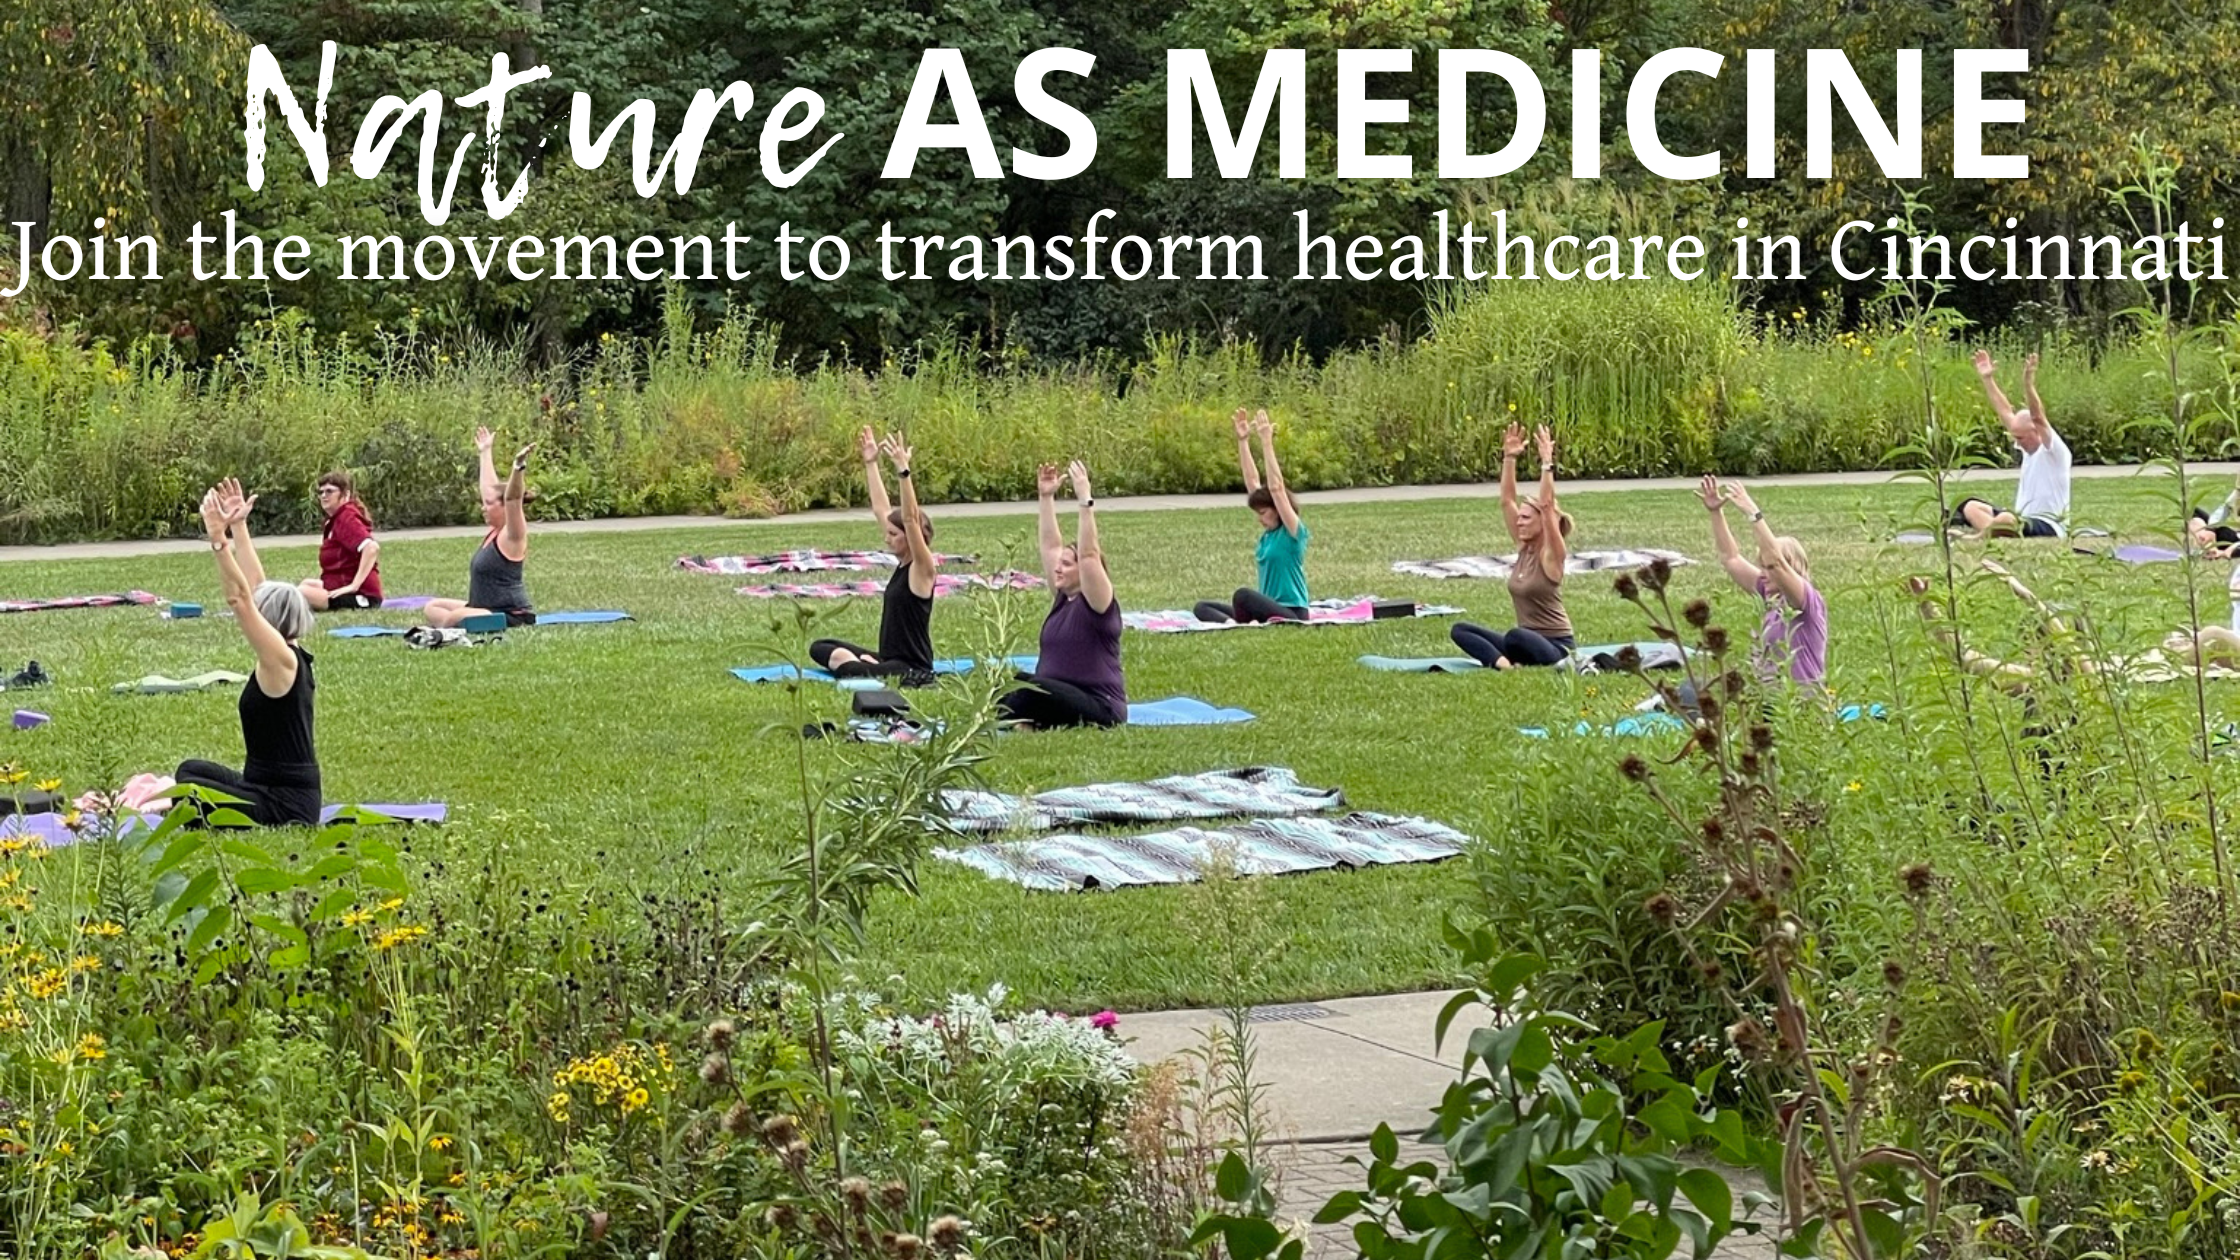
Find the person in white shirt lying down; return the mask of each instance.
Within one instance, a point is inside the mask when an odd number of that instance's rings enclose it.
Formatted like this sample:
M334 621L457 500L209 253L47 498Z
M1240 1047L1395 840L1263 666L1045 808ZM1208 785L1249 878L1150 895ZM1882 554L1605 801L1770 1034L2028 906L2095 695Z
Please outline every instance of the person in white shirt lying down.
M1994 536L2036 538L2065 536L2070 503L2072 458L2069 449L2051 424L2036 387L2037 354L2028 355L2023 371L2024 408L2015 408L1995 380L1996 365L1988 351L1977 350L1974 365L1994 412L2021 453L2020 481L2012 509L2002 508L1977 496L1964 499L1955 509L1950 525L1977 538Z

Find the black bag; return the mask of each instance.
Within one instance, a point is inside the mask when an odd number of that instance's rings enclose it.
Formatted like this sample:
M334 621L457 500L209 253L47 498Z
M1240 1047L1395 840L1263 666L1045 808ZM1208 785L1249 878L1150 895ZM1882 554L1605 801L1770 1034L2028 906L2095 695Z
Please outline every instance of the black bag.
M907 700L896 691L882 688L855 692L853 696L852 710L857 716L884 718L907 715L911 710Z
M1372 620L1415 617L1418 605L1412 600L1378 600L1371 604Z

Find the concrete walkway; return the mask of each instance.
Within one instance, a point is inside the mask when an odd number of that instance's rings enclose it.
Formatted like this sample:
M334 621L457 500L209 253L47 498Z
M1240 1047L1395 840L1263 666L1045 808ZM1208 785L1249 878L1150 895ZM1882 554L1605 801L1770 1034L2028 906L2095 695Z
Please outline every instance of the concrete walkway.
M1338 1190L1363 1188L1362 1172L1347 1157L1368 1158L1367 1139L1380 1124L1390 1124L1404 1142L1404 1152L1443 1165L1443 1151L1414 1143L1450 1084L1457 1079L1467 1034L1488 1016L1484 1008L1469 1008L1456 1018L1443 1052L1433 1043L1436 1018L1452 992L1426 992L1257 1008L1252 1014L1257 1076L1265 1088L1265 1115L1286 1146L1279 1152L1281 1217L1304 1224ZM1204 1046L1207 1029L1227 1026L1227 1015L1221 1011L1184 1010L1124 1015L1119 1028L1139 1062L1156 1062ZM1308 1256L1328 1260L1355 1255L1346 1228L1331 1226L1310 1229ZM1715 1253L1719 1260L1772 1260L1776 1250L1768 1237L1735 1235ZM1735 1189L1738 1212L1742 1192L1763 1187L1747 1175L1721 1169Z
M736 530L776 526L817 526L860 522L864 508L816 510L748 520L709 516L667 516L535 522L539 533L597 533L660 530ZM193 552L205 546L199 537L0 548L0 562L127 558ZM1415 502L1430 499L1488 499L1498 497L1497 482L1381 487L1301 492L1297 497L1303 505ZM1233 508L1239 496L1234 493L1099 498L1099 508L1107 513ZM1697 485L1697 477L1567 480L1560 483L1563 495L1626 491L1685 491ZM1747 479L1752 487L1804 487L1884 484L1899 476L1886 470L1822 474L1775 475ZM1026 501L937 505L941 518L1031 516L1038 504ZM383 530L383 542L475 539L487 532L479 525ZM2167 474L2159 466L2077 466L2073 475L2080 480ZM1972 469L1954 474L1955 481L2013 481L2014 469ZM260 537L261 547L317 547L319 535ZM2191 467L2203 479L2227 478L2240 471L2237 463L2200 463Z

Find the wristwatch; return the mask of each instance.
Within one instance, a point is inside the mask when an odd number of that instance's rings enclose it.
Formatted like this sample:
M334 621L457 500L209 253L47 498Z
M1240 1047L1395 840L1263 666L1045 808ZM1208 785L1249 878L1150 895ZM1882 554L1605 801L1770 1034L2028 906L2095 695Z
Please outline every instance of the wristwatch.
M1761 509L1751 513L1748 519L1752 524L1763 521L1764 513Z

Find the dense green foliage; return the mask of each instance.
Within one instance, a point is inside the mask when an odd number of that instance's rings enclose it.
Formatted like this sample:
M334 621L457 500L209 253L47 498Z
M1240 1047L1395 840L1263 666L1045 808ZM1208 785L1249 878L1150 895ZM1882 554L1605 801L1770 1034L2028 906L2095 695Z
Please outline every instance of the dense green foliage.
M1424 231L1433 210L1506 210L1530 231L1728 234L1735 219L1818 242L1845 219L1880 220L1901 202L1843 123L1833 179L1805 180L1801 133L1783 130L1776 179L1744 179L1743 49L1778 48L1779 117L1802 117L1802 49L1843 48L1879 101L1890 101L1894 48L1923 49L1926 180L1911 190L1935 210L1921 228L1959 235L2015 216L2023 234L2127 230L2124 208L2105 194L2136 175L2142 148L2178 162L2177 215L2204 225L2232 190L2236 104L2216 86L2240 41L2240 17L2228 8L2146 0L2055 0L2027 6L1906 2L1853 9L1770 0L1308 4L1304 2L1061 5L1045 0L769 0L744 7L707 0L417 0L301 6L262 0L184 0L177 4L46 4L0 20L0 173L9 214L51 233L152 232L178 251L189 225L237 207L247 229L327 243L338 233L718 235L729 221L767 244L781 224L848 239L859 266L841 283L786 282L768 265L743 282L693 281L690 299L703 315L750 308L777 328L781 358L839 356L869 365L935 337L1062 362L1097 353L1143 354L1148 334L1239 336L1273 357L1422 332L1439 298L1414 284L1299 281L1282 265L1256 283L926 279L887 284L865 265L881 223L904 234L1074 236L1098 208L1120 210L1119 231L1261 234L1281 256L1304 209L1321 231L1389 237ZM206 359L275 308L299 307L326 334L399 328L480 332L550 365L608 332L652 334L662 316L650 285L599 281L338 282L330 259L304 282L197 284L175 265L164 282L41 285L32 304L120 342L154 334ZM1100 150L1090 171L1064 182L974 178L961 151L925 154L908 181L880 178L887 145L926 47L960 49L998 150L1058 153L1064 138L1024 113L1011 74L1027 51L1065 45L1096 56L1092 76L1054 75L1052 89L1096 122ZM529 200L502 222L487 218L470 161L449 224L432 230L419 217L410 139L375 179L359 181L347 164L358 123L377 96L439 90L454 99L484 84L494 52L554 73L512 94L497 167L532 170ZM1166 49L1205 48L1232 116L1240 116L1266 49L1305 49L1309 76L1307 177L1276 179L1271 151L1244 180L1217 178L1201 141L1195 179L1165 176ZM1436 180L1436 52L1448 48L1501 48L1541 73L1556 124L1533 162L1491 183ZM696 90L738 81L756 94L747 119L716 126L690 193L639 198L620 152L591 172L566 157L570 96L588 92L598 125L641 96L659 107L664 145ZM329 128L336 169L319 189L282 128L260 193L246 188L238 119L249 46L266 43L307 98L325 38L340 45ZM1991 129L1992 148L2028 153L2034 177L1998 185L1950 178L1951 49L2006 46L2031 52L2026 126ZM1391 182L1335 179L1335 52L1364 46L1411 49L1414 70L1378 78L1374 91L1411 101L1410 122L1371 128L1371 150L1411 154L1415 177ZM1728 55L1718 81L1683 75L1665 87L1663 142L1674 152L1722 151L1721 177L1683 186L1649 178L1628 151L1623 122L1631 72L1656 51L1690 44ZM1978 322L2035 329L2076 321L2097 340L2137 294L2127 282L1979 285L1956 298ZM762 121L792 87L819 91L828 109L816 135L847 137L798 187L771 186L756 148ZM1574 48L1603 49L1604 177L1573 182L1563 120ZM1743 301L1766 313L1802 306L1851 327L1875 285L1844 282L1807 248L1808 278L1747 285ZM1488 81L1473 86L1473 130L1503 136L1515 106ZM446 157L481 117L452 109L436 147Z

